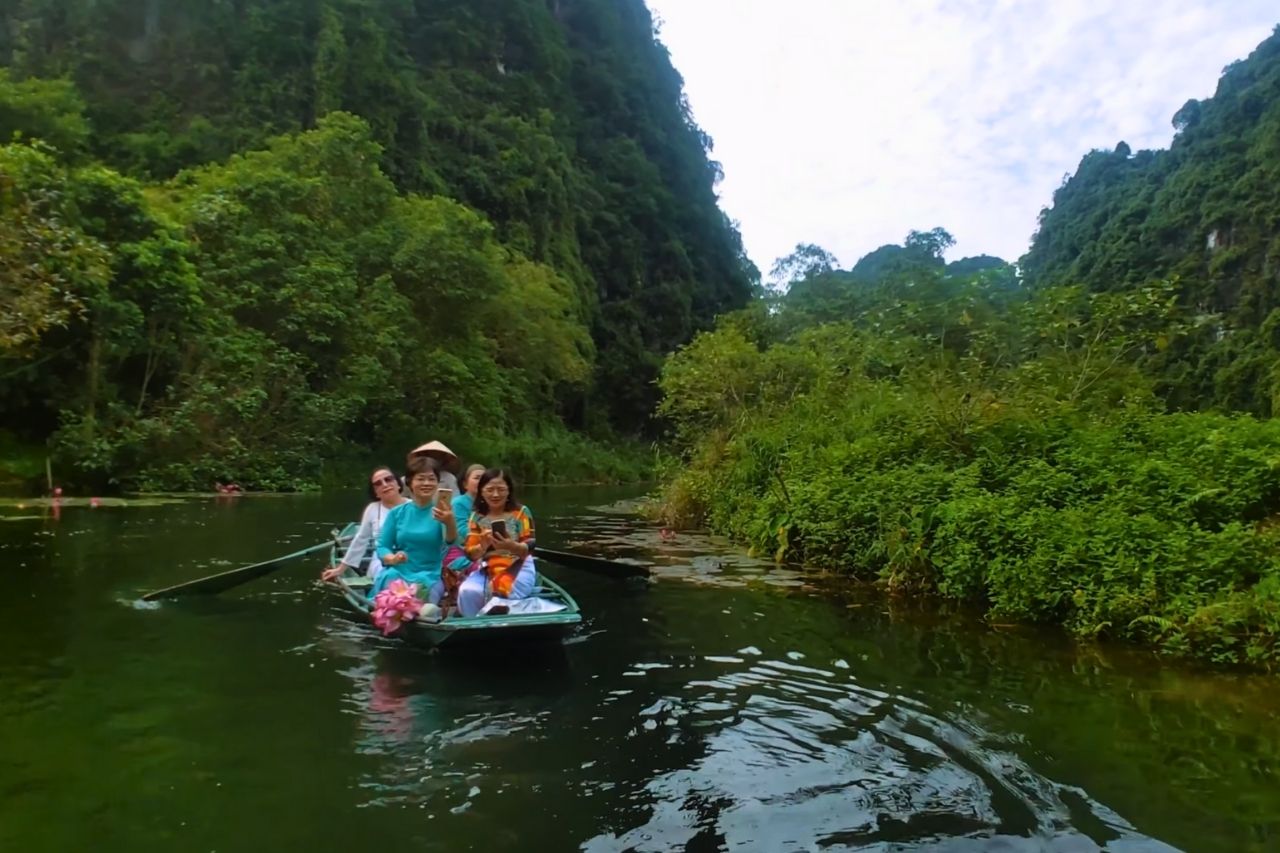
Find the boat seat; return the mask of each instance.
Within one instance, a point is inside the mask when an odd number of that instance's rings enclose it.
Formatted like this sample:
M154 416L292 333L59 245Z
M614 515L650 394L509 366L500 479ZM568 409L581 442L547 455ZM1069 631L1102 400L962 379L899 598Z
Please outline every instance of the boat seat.
M373 579L366 576L357 576L344 579L344 583L348 586L354 588L365 588L373 586Z

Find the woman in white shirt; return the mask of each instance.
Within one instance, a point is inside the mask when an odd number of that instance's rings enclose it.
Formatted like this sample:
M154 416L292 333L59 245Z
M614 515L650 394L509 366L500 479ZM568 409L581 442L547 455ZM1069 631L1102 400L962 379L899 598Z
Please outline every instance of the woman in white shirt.
M341 561L335 566L327 568L322 574L322 581L334 580L347 566L358 572L365 555L370 554L368 577L375 579L383 568L374 548L377 542L383 522L392 509L409 501L400 494L400 483L389 467L379 467L372 472L370 482L370 495L375 499L365 509L357 532Z

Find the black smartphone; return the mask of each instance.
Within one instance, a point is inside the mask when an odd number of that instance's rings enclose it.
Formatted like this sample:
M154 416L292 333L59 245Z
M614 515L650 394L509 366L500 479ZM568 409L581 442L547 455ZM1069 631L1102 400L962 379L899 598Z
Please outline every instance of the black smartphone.
M505 520L499 520L492 522L491 529L495 535L504 538L509 538L509 535L507 531Z

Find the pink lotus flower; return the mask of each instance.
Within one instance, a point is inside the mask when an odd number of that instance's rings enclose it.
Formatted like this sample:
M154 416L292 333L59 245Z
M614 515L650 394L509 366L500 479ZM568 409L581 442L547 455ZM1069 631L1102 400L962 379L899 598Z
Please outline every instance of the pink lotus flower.
M373 603L372 618L375 625L383 631L384 635L390 635L399 629L403 623L413 621L422 609L423 603L417 596L419 585L409 584L401 579L395 579L376 596Z

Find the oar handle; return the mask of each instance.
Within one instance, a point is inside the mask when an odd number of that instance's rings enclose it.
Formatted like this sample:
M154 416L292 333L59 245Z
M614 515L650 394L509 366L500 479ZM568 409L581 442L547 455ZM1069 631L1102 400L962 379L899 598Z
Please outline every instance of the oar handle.
M266 561L246 566L179 584L144 594L142 600L151 601L161 598L169 598L192 594L214 594L230 589L271 573L291 561L332 546L332 542L323 542L308 548Z

